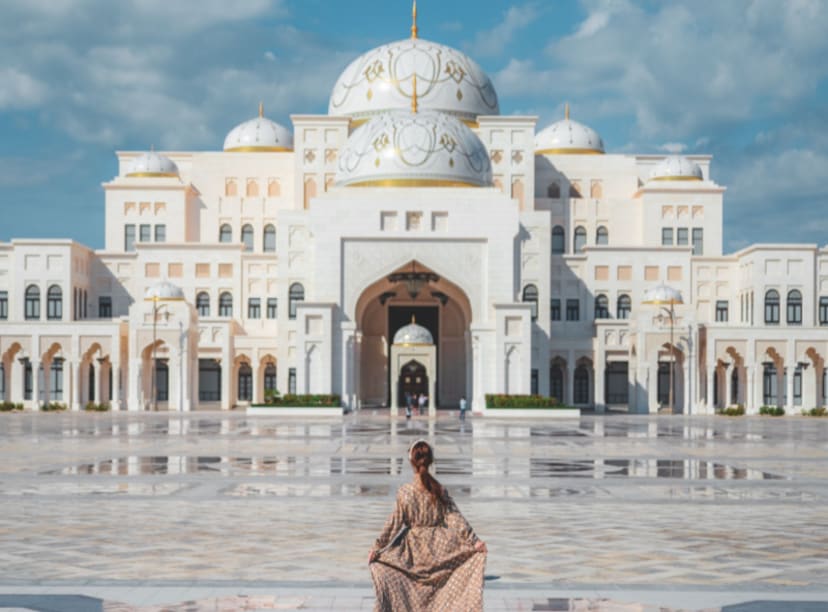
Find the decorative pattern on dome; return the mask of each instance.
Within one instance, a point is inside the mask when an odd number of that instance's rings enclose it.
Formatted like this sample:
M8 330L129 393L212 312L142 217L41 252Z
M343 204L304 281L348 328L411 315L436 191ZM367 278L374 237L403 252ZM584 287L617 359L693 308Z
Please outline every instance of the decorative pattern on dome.
M410 108L414 88L415 74L418 101L421 110L437 110L453 115L466 122L475 123L478 115L496 115L500 113L497 95L489 78L475 62L459 51L443 45L418 38L409 38L385 45L369 51L352 62L341 75L333 89L329 104L329 114L349 116L358 121L364 121L383 112Z
M485 147L479 139L464 123L446 114L430 111L416 113L397 111L382 114L354 130L339 155L336 182L340 186L490 186L492 182L491 162Z
M168 281L161 281L149 286L145 292L145 300L158 301L163 301L184 300L184 294L181 288L174 284Z
M133 160L129 170L126 174L127 177L179 177L179 171L177 165L166 156L159 154L154 151L150 151L140 155Z
M434 345L433 337L429 330L422 326L413 322L400 328L394 335L393 344L398 345Z
M263 116L263 109L260 103L258 117L242 123L231 130L224 141L224 152L277 152L293 150L293 136L287 128Z
M658 163L653 169L650 174L649 180L656 181L700 181L704 180L703 173L699 165L686 157L678 155L671 155Z
M536 134L535 141L535 155L554 154L604 154L605 150L603 141L596 131L585 125L570 119L569 114L569 103L565 106L565 118L550 125Z

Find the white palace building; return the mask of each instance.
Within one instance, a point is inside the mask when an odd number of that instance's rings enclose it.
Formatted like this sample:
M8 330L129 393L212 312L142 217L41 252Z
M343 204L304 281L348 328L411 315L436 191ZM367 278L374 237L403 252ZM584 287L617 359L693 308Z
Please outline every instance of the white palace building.
M704 414L739 403L753 414L763 405L783 406L789 415L825 404L828 345L828 249L811 244L759 244L725 255L722 237L724 188L711 178L711 156L609 153L597 132L568 116L542 127L531 116L502 115L492 82L474 61L456 49L418 38L415 21L411 37L370 50L349 64L333 87L327 115L292 115L290 128L267 119L262 112L229 131L221 151L118 151L118 174L105 183L105 248L97 251L70 240L14 240L0 244L0 400L23 402L27 410L55 400L76 411L89 402L110 403L114 410L224 410L262 402L268 391L341 394L344 409L393 406L403 392L425 392L437 408L455 407L464 395L475 412L485 412L485 394L542 394L575 406L649 413L668 408L677 413Z

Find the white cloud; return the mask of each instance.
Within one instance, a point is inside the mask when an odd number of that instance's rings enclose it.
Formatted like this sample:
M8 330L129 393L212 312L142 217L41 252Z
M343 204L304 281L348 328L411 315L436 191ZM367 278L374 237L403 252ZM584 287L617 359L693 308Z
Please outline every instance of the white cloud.
M598 11L588 16L581 24L576 32L573 36L575 38L586 38L591 36L603 29L608 25L610 19L610 15L608 12Z
M533 22L538 17L538 9L534 3L517 6L511 6L497 25L491 29L478 32L469 47L470 53L475 56L486 57L495 56L503 53L505 48L519 31Z
M0 69L0 110L31 107L39 104L47 95L48 87L42 82L26 73L14 68Z
M687 150L687 146L683 143L677 142L669 142L663 144L658 147L659 149L672 154L679 154Z

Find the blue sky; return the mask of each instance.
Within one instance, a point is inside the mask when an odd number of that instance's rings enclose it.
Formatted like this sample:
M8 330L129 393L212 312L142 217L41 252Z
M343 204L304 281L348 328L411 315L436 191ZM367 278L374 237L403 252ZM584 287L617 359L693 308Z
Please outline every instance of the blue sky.
M496 86L503 114L538 114L540 128L562 115L565 101L571 104L573 117L599 130L610 152L685 152L714 154L712 177L728 189L725 195L725 248L728 252L755 242L828 243L828 3L821 0L695 0L689 1L611 0L499 2L419 0L420 36L465 50L487 71ZM290 113L325 113L332 84L351 59L374 46L409 35L411 2L366 0L5 0L0 6L0 240L27 237L69 237L99 249L103 243L104 199L100 184L116 174L115 149L218 150L231 127L255 114L259 99L264 101L267 115L289 126Z

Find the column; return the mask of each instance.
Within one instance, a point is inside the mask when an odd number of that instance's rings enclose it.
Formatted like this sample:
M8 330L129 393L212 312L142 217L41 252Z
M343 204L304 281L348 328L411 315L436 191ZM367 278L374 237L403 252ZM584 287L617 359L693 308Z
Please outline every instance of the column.
M731 363L725 370L725 400L723 404L724 407L728 407L731 405L732 393L732 376L734 365L731 361Z
M604 351L597 351L596 360L594 371L594 403L596 412L601 413L605 412L606 408L605 379L605 371L606 365Z
M39 373L40 361L32 359L30 362L31 363L32 379L32 407L35 411L40 409L39 392Z
M574 405L574 377L576 366L574 359L574 352L569 350L567 361L565 390L566 403L569 407Z
M198 366L198 361L191 359L186 339L182 350L181 363L181 377L182 401L181 410L187 412L192 409L191 400L192 402L192 372L193 368Z
M435 391L436 367L435 360L436 352L429 360L430 369L428 387L428 407L429 417L436 417Z
M127 408L130 411L138 411L143 409L141 402L141 389L143 377L142 376L142 360L139 358L132 358L129 363L127 393L128 391Z
M652 414L658 413L659 406L658 397L658 360L656 363L649 366L648 371L648 384L647 388L648 408L648 412Z
M24 366L20 362L19 357L20 353L18 352L16 357L11 360L8 377L7 397L14 403L22 403L24 394Z
M98 366L96 360L94 357L89 360L89 376L93 378L94 383L91 387L91 395L89 398L89 402L98 403L98 391L100 387L100 375L101 369L99 365Z
M357 331L354 338L355 341L353 359L354 393L354 403L351 410L357 410L361 409L361 356L363 335L361 331Z
M788 361L786 368L786 395L785 408L786 414L794 414L794 380L796 368L796 363L792 361Z
M754 367L745 367L745 375L746 381L744 393L745 408L746 414L754 414L758 413L757 403L755 399L754 378Z
M692 414L691 403L689 379L690 374L688 360L686 357L683 361L682 370L682 377L681 381L682 385L682 414Z
M252 404L258 404L262 402L261 394L263 385L260 379L260 363L254 356L251 360L251 365L253 385L252 390Z
M121 400L121 395L122 391L121 386L121 370L119 361L111 363L112 379L112 400L111 407L112 411L118 411L122 409Z
M71 398L72 396L71 410L78 411L81 409L81 396L82 374L82 362L78 360L71 363Z
M232 390L231 379L233 368L233 363L231 359L229 349L225 348L222 352L221 365L221 402L220 404L221 410L229 410L232 405Z
M706 388L707 414L715 414L716 404L716 399L714 396L715 383L714 383L716 372L716 367L708 367L707 384Z

